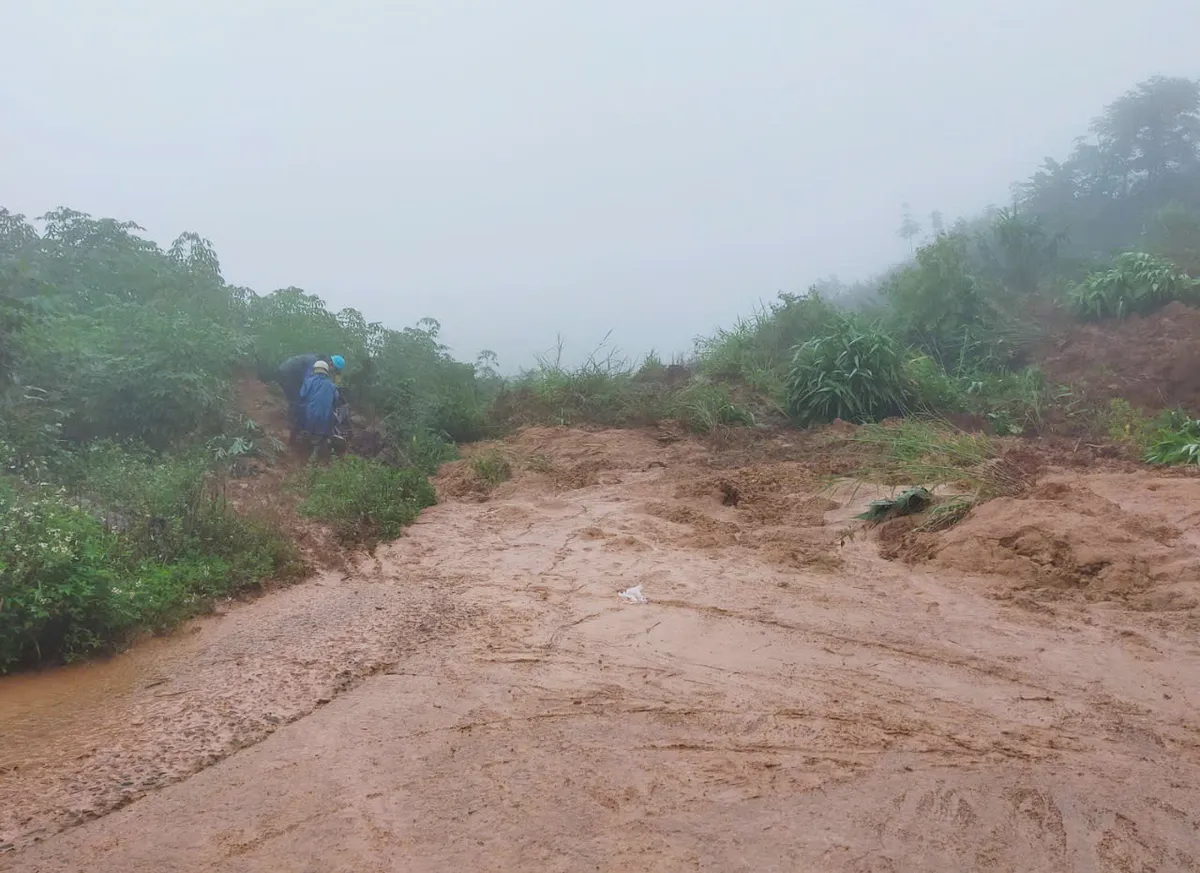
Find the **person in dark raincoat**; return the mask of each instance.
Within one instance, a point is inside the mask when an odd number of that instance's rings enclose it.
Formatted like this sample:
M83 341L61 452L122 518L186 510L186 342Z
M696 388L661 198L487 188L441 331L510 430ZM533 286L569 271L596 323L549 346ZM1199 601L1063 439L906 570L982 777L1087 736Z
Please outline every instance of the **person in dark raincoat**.
M313 372L304 382L301 388L299 401L302 411L301 429L308 434L312 441L312 452L309 460L325 459L328 455L335 428L335 411L342 403L339 390L329 375L330 365L324 361L318 360L312 367Z
M322 361L332 366L335 374L340 374L346 364L342 355L329 355L304 354L291 356L279 366L275 379L281 387L289 404L289 422L290 426L289 441L293 444L298 434L303 428L303 408L299 398L304 382L312 375L315 362Z

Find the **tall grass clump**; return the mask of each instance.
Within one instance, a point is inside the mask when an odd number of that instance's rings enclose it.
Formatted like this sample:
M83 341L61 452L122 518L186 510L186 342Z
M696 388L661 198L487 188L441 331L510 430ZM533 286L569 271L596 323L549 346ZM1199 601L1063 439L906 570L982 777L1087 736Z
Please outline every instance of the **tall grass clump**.
M299 506L300 513L328 524L342 541L372 547L382 541L397 538L404 527L416 520L422 510L436 503L435 492L427 477L418 470L396 468L377 461L351 456L333 460L327 467L310 467L298 483L305 495Z
M576 367L563 363L563 350L561 340L554 353L538 357L536 367L525 371L496 396L492 411L493 417L508 427L528 424L634 426L650 424L664 417L668 386L664 381L648 378L656 369L653 365L642 369L603 343Z
M734 402L730 389L726 385L716 384L704 380L692 382L673 396L669 410L672 417L679 420L692 431L702 434L711 434L724 428L737 427L753 427L756 423L753 413Z
M913 398L914 386L907 372L905 350L900 343L877 326L853 315L843 315L834 320L826 332L803 343L795 349L788 380L788 411L797 422L806 425L839 419L861 423L904 414Z
M796 346L826 331L838 316L839 309L814 289L806 294L800 295L784 293L748 318L738 319L731 328L720 328L713 335L696 339L695 358L697 371L711 381L732 383L750 388L773 408L786 408L788 373Z
M890 425L869 424L859 428L850 439L868 450L858 475L864 480L894 484L920 485L932 489L940 485L955 485L964 489L973 501L1018 493L1024 486L1023 477L1001 461L994 443L985 435L964 432L943 421L920 418L908 418Z

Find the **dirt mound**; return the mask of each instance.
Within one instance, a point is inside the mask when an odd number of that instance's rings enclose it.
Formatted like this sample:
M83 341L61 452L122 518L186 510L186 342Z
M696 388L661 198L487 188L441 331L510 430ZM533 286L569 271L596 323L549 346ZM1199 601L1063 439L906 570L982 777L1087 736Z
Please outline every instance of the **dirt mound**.
M635 431L599 431L531 426L502 441L465 447L463 460L444 465L434 479L440 500L461 502L504 501L549 492L560 494L619 486L627 499L641 499L636 517L611 530L599 525L585 534L603 543L605 551L642 551L654 544L701 550L736 550L750 552L771 564L797 569L826 570L840 566L840 531L826 524L826 513L842 506L826 492L832 457L855 450L844 442L844 428L784 435L763 431L742 431L727 439L699 441L670 423ZM472 460L501 455L510 464L512 479L497 486L484 482Z
M1195 411L1200 410L1200 310L1173 302L1157 313L1095 324L1073 324L1048 338L1034 355L1052 382L1080 387L1090 398L1103 400L1120 397L1148 413L1176 405Z
M495 494L502 497L521 489L564 492L620 482L631 475L664 469L670 464L703 456L706 450L668 426L626 431L606 431L534 426L522 429L504 440L463 446L463 460L444 464L433 480L440 499L472 501L484 500ZM472 461L489 457L503 459L510 469L512 481L497 485L481 478Z
M783 462L775 464L760 465L699 478L689 478L676 487L676 496L680 498L703 498L737 509L745 519L761 524L783 524L788 523L806 525L822 523L823 512L831 508L828 501L812 495L820 485L808 466L797 462Z
M1036 600L1116 601L1140 610L1188 610L1200 604L1200 546L1193 534L1200 533L1185 507L1200 497L1200 481L1149 477L1144 474L1049 478L1024 498L999 498L977 508L957 527L938 533L914 532L911 519L880 533L882 554L1001 580L994 594L1006 598L1025 591ZM1189 504L1152 499L1168 480L1176 490L1191 491Z
M444 464L438 471L433 481L439 501L454 500L466 501L486 499L489 489L486 482L478 475L468 460L460 460Z

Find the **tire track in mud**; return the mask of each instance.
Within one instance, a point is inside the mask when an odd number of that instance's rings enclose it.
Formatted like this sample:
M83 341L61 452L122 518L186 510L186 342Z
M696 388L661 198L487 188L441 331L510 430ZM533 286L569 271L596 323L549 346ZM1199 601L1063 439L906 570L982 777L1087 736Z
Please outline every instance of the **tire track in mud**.
M637 433L557 433L536 435L556 463L600 455L598 483L563 493L537 477L518 477L483 503L447 503L428 511L410 533L346 578L331 576L245 606L183 638L160 669L191 703L162 713L159 728L217 694L227 721L205 721L209 743L263 710L308 711L335 694L339 669L372 677L238 754L127 808L15 854L26 870L159 870L165 857L190 870L315 869L662 869L1185 870L1200 865L1200 693L1194 685L1200 653L1147 616L1089 605L1032 612L992 598L981 580L917 571L881 560L865 538L839 547L839 531L854 507L829 508L796 534L838 555L805 570L751 537L698 547L697 530L747 531L749 513L679 484L709 476L701 454L689 445L669 453ZM110 735L129 759L172 748L162 734L137 745L118 726L155 685L112 705ZM65 779L81 770L43 755L26 773ZM1132 626L1161 656L1151 661L1121 634ZM622 605L616 592L642 583L650 603ZM257 652L261 682L236 685ZM660 504L680 506L677 522L645 508ZM647 469L646 457L664 458L666 467Z

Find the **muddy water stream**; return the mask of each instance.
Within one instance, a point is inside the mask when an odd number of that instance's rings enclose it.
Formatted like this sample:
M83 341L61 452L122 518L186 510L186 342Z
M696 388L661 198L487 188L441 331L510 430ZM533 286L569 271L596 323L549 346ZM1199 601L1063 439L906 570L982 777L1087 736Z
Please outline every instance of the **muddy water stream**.
M105 726L121 725L134 691L166 685L171 661L188 655L192 650L190 635L180 635L167 639L150 640L119 656L35 672L0 678L0 774L11 774L23 767L36 766L53 758L86 755L89 750L106 742ZM50 747L47 737L55 737L56 743Z

